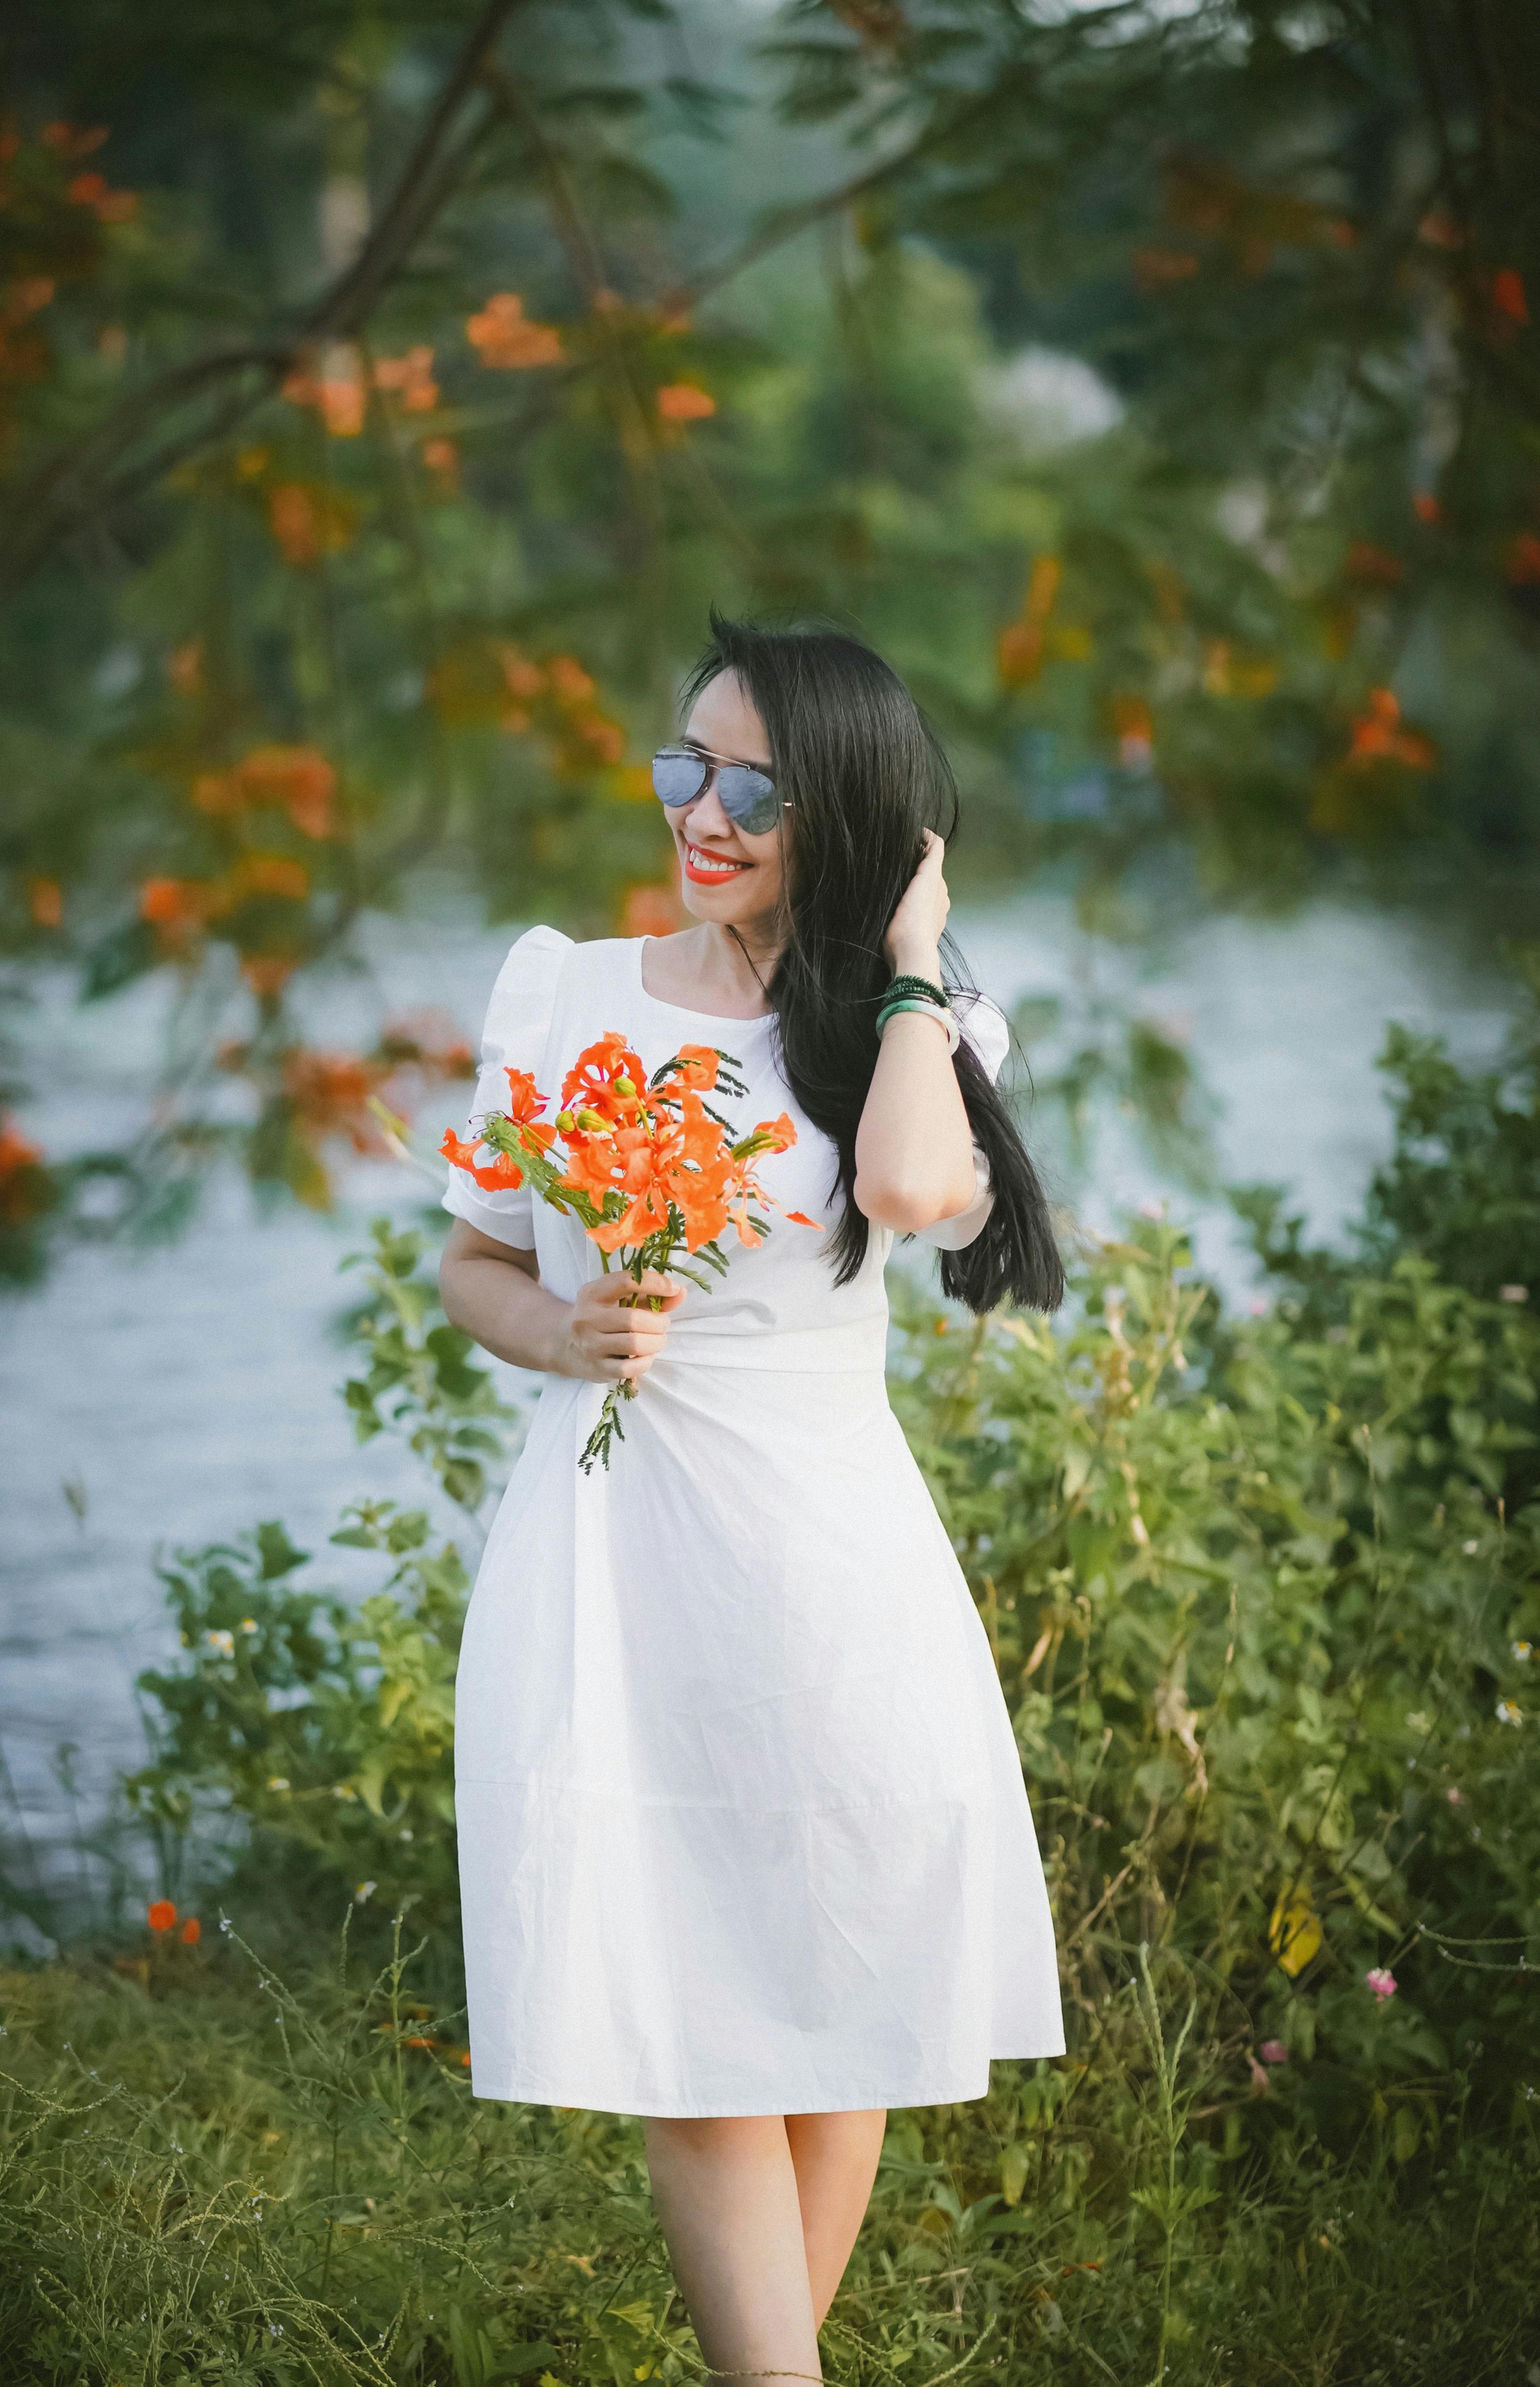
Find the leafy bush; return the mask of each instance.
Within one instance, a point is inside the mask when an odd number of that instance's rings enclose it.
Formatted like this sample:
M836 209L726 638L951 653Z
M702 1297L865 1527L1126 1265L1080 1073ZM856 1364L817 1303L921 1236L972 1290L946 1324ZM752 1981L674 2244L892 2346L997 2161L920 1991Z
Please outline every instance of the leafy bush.
M356 1605L295 1581L309 1560L277 1522L266 1522L235 1543L182 1554L160 1571L188 1659L177 1672L147 1671L139 1684L154 1712L152 1762L128 1779L129 1800L180 1849L166 1886L182 1894L190 1828L213 1824L216 1845L226 1841L232 1818L249 1825L246 1878L280 1872L308 1918L335 1912L339 1892L394 1913L409 1902L425 1926L441 1930L458 1916L452 1790L453 1678L470 1578L456 1543L435 1538L427 1510L361 1501L348 1509L332 1542L379 1553L386 1571L383 1587ZM386 1429L399 1434L473 1524L487 1490L486 1461L505 1447L496 1427L509 1419L486 1370L469 1363L470 1338L433 1318L434 1294L418 1272L423 1239L375 1221L367 1299L353 1324L369 1365L343 1389L360 1442Z
M1340 1309L1352 1278L1367 1266L1383 1274L1406 1252L1420 1253L1446 1282L1490 1298L1540 1302L1540 948L1530 946L1512 954L1519 981L1519 1008L1496 1064L1465 1073L1450 1059L1445 1040L1391 1025L1379 1065L1390 1084L1396 1133L1393 1155L1372 1176L1363 1219L1355 1234L1356 1257L1305 1247L1301 1219L1284 1217L1284 1196L1279 1188L1252 1187L1237 1196L1265 1265L1317 1301Z
M1451 1280L1409 1244L1294 1289L1269 1316L1227 1317L1175 1228L1144 1219L1084 1259L1067 1325L1008 1316L968 1326L915 1297L898 1325L893 1395L979 1602L1030 1783L1060 1933L1071 2049L1062 2065L999 2065L989 2099L892 2120L877 2203L826 2342L834 2376L930 2381L978 2362L1013 2381L1483 2381L1540 2354L1534 2303L1540 1789L1530 1645L1540 1641L1540 1509L1527 1502L1540 1329L1527 1306ZM279 1911L351 1915L383 1971L321 1976L304 1946L293 1992L217 1945L15 1983L13 2166L0 2207L21 2379L448 2381L679 2380L698 2368L649 2216L635 2130L624 2121L470 2104L459 2059L448 1702L468 1570L421 1511L355 1508L336 1537L379 1553L385 1583L356 1610L318 1587L279 1526L167 1570L189 1658L144 1683L164 1723L133 1795L189 1849L203 1813L251 1835L225 1893L273 1945ZM434 1328L416 1242L380 1231L366 1337L372 1387L356 1413L401 1433L466 1505L479 1495L491 1394L461 1347ZM406 1905L427 1928L414 2002L381 1930ZM260 2056L254 1998L283 2023Z

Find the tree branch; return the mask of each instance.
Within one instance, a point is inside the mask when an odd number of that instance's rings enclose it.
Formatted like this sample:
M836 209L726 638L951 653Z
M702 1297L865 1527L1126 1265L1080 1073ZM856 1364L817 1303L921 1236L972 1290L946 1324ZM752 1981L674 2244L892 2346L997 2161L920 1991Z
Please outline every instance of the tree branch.
M845 209L894 178L990 111L998 103L999 92L992 87L973 96L940 122L934 122L890 158L858 176L808 200L776 211L738 248L705 268L681 286L678 297L693 303L713 293L764 257L828 217Z
M466 102L483 82L488 63L508 21L528 0L486 0L388 198L358 255L300 316L264 337L195 359L170 370L137 390L80 440L55 452L12 499L0 520L0 577L7 592L16 589L86 524L138 495L234 424L269 397L307 348L323 340L354 336L462 178L491 120L490 114L453 148L452 134ZM190 402L223 391L222 402L190 423L174 420ZM135 444L151 429L157 433L146 453L133 456Z

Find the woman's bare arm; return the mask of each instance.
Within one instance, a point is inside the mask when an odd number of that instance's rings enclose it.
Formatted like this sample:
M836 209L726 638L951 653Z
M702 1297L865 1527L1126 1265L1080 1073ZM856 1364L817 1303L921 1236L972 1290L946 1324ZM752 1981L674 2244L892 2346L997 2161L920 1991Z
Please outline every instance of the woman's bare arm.
M972 1136L946 1035L939 1022L922 1014L900 1014L886 1028L856 1136L856 1206L872 1223L906 1234L923 1230L967 1210L977 1197ZM928 831L926 855L897 908L886 940L893 972L915 975L940 984L940 941L949 908L942 840Z
M514 1365L542 1372L609 1383L645 1376L663 1348L669 1317L685 1290L653 1270L637 1282L620 1272L587 1281L571 1303L539 1283L536 1254L499 1243L461 1219L454 1220L440 1262L439 1290L446 1315L482 1347ZM662 1300L662 1309L634 1306L651 1297Z

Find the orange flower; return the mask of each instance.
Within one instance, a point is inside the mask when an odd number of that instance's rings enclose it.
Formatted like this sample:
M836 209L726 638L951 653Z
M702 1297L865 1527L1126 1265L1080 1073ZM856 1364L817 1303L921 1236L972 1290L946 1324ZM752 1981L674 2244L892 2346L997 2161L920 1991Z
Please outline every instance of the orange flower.
M31 916L36 926L57 929L62 924L63 903L62 890L58 880L46 877L33 877L29 882L29 905Z
M72 203L90 208L103 223L121 222L130 220L137 211L138 198L133 192L110 190L104 176L95 170L74 177L67 187L66 196Z
M1395 761L1416 769L1433 769L1437 752L1428 737L1403 727L1398 700L1389 688L1371 688L1369 692L1367 711L1353 723L1348 762L1360 767L1381 760Z
M720 1055L714 1047L688 1043L680 1047L667 1074L666 1084L670 1090L689 1088L703 1092L711 1091L716 1086L720 1066Z
M30 315L40 311L52 303L57 292L56 281L46 276L29 276L11 283L6 287L0 308L0 320L11 324L24 322Z
M742 1156L738 1165L738 1191L729 1214L741 1244L752 1248L764 1241L764 1233L751 1223L749 1205L779 1209L780 1206L759 1185L756 1166L759 1159L789 1150L797 1141L795 1126L784 1111L774 1121L761 1121L738 1147ZM819 1231L816 1223L803 1213L781 1213L792 1222Z
M260 998L274 998L281 993L296 966L293 958L278 955L245 955L240 964L242 976L254 993Z
M367 389L358 353L349 347L337 345L326 352L319 378L305 366L289 374L283 384L280 394L297 406L311 408L319 413L328 433L335 436L356 436L361 432L366 413Z
M150 1929L158 1935L167 1932L174 1926L177 1919L177 1911L173 1902L169 1900L161 1899L149 1903L146 1912L146 1917Z
M708 392L692 383L681 382L661 387L657 393L656 401L659 417L669 424L680 424L714 416L717 402Z
M511 1156L499 1153L488 1165L479 1165L476 1156L483 1147L479 1139L468 1141L447 1130L438 1148L439 1154L455 1167L469 1174L483 1190L517 1190L524 1181L524 1173Z
M1040 625L1015 621L1007 625L998 635L996 659L998 675L1004 688L1029 687L1041 668L1045 633Z
M1524 283L1521 273L1513 268L1503 268L1495 274L1492 285L1492 295L1495 305L1501 315L1515 324L1526 326L1530 319Z
M640 1099L610 1095L609 1105L619 1117L592 1132L584 1128L585 1116L596 1117L606 1095L592 1068L586 1080L596 1098L577 1110L577 1128L568 1135L568 1163L562 1183L601 1208L610 1194L620 1194L626 1206L619 1215L587 1230L591 1239L606 1253L639 1244L669 1228L672 1206L682 1223L687 1248L692 1252L715 1239L726 1223L736 1168L726 1132L692 1090L666 1088L644 1118ZM593 1052L625 1046L618 1035Z
M635 1119L639 1109L641 1092L648 1080L644 1066L619 1031L611 1031L581 1054L562 1085L561 1110L593 1113L606 1129ZM624 1081L631 1090L628 1094L618 1091L618 1081Z
M331 808L336 789L336 774L333 765L315 749L304 746L270 745L254 750L238 767L236 775L249 801L275 802L287 812L296 827L307 836L319 840L332 834Z
M146 880L140 889L139 907L142 918L172 935L184 932L203 924L208 890L198 883L158 876Z
M378 1149L379 1139L366 1104L383 1074L379 1067L356 1055L296 1047L284 1056L283 1082L297 1118L316 1134L345 1134L360 1153Z
M274 486L269 497L269 519L272 536L286 562L298 567L316 562L322 550L316 509L309 492L298 484Z
M309 891L309 875L303 865L286 856L269 854L252 854L243 857L224 881L220 910L233 906L251 895L269 895L297 902L303 902Z
M547 1106L547 1098L539 1094L533 1074L510 1067L503 1071L510 1084L510 1106L507 1115L513 1124L524 1130L531 1139L546 1148L555 1141L555 1129L540 1121L539 1115Z
M309 568L323 555L338 551L349 543L357 520L357 507L343 493L299 483L279 483L270 489L267 501L270 530L285 561L297 568Z
M183 1942L190 1946L197 1945L201 1937L201 1925L197 1918L190 1917L183 1923L180 1936Z
M1505 563L1505 576L1511 587L1540 583L1540 538L1530 533L1521 533L1514 539L1508 552Z
M44 126L38 136L41 144L62 157L75 158L90 154L104 145L108 137L108 127L77 128L65 121L54 121Z
M333 834L332 806L338 783L335 767L314 747L271 745L255 749L230 772L199 774L193 785L192 799L197 808L215 817L235 816L250 803L271 803L284 810L300 833L318 840Z
M398 358L382 357L375 363L373 378L376 388L398 395L402 408L408 411L431 411L438 404L439 391L433 376L434 349L426 345L414 347Z
M522 654L521 650L511 645L502 647L499 651L503 676L511 695L524 703L546 692L547 676L542 668Z
M1117 739L1119 763L1126 768L1142 768L1149 763L1153 750L1153 725L1148 706L1137 697L1116 700L1113 708L1113 726Z
M448 436L438 436L424 441L421 451L423 462L437 481L442 493L450 494L457 488L459 478L459 450L456 442Z
M513 294L504 293L490 297L484 310L467 319L466 335L477 350L484 367L504 370L530 369L562 361L563 352L559 331L524 317L522 298Z
M573 722L573 733L605 764L617 764L623 759L626 742L625 730L619 726L596 713Z
M560 654L551 658L547 667L547 675L550 688L562 702L570 705L586 704L596 693L597 682L574 657Z
M19 1132L4 1115L0 1113L0 1221L9 1225L20 1225L48 1205L47 1185L42 1175L43 1158L42 1150Z

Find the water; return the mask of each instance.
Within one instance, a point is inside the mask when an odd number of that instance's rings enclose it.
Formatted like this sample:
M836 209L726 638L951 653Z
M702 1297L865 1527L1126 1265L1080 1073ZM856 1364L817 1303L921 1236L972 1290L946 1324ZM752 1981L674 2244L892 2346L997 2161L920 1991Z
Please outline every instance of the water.
M245 1187L225 1181L176 1247L136 1257L99 1247L73 1253L41 1293L0 1311L0 1434L7 1484L0 1578L0 1739L44 1871L59 1869L74 1818L52 1766L59 1744L74 1744L81 1813L99 1813L117 1773L143 1751L133 1678L173 1651L153 1562L158 1548L217 1540L265 1517L282 1518L301 1547L325 1552L327 1577L346 1589L372 1575L367 1560L325 1547L343 1503L360 1495L423 1500L417 1462L385 1440L359 1448L335 1392L347 1366L332 1327L351 1289L335 1271L374 1210L410 1211L422 1194L402 1171L358 1164L332 1217L286 1209L259 1219ZM1467 971L1417 923L1321 905L1284 924L1205 920L1161 964L1118 963L1109 985L1182 1034L1222 1107L1217 1134L1220 1179L1288 1182L1319 1235L1332 1236L1353 1211L1389 1139L1388 1117L1372 1065L1388 1017L1445 1031L1461 1055L1491 1052L1502 1033L1501 991ZM152 1088L165 1017L165 989L149 982L88 1013L50 991L25 1030L36 1094L24 1122L55 1154L81 1145L140 1114ZM435 1006L473 1029L507 941L506 931L375 923L359 976L322 991L310 1032L328 1043L367 1042L380 1014ZM1073 992L1080 958L1065 904L1019 900L958 921L978 979L1007 1005L1027 991ZM1093 1227L1169 1191L1125 1123L1116 1118L1102 1140L1082 1214ZM1172 1206L1196 1218L1199 1258L1238 1294L1248 1273L1227 1212L1178 1196ZM457 1088L420 1122L432 1130L461 1109Z

